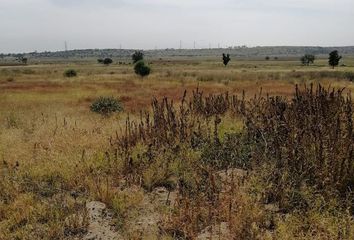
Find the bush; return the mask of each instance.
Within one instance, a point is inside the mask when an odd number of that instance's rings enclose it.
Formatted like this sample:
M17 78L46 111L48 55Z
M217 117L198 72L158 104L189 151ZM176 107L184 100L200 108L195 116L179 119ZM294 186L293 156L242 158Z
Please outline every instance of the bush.
M144 56L143 52L139 51L134 51L136 52L132 55L132 59L134 64L142 60L143 60Z
M123 111L123 107L120 101L119 100L112 97L99 97L98 99L94 101L90 107L91 111L107 116L115 112L119 112Z
M139 63L138 61L134 67L134 70L136 74L140 75L142 77L148 76L149 75L151 70L149 66L146 65L144 61L139 61Z
M306 66L310 66L309 65L314 63L315 59L315 56L310 54L306 54L300 58L300 60L302 64L302 65Z
M65 77L76 77L77 76L77 72L73 69L69 69L65 71L64 74Z
M248 136L255 143L252 152L252 162L256 167L266 163L274 169L269 170L270 176L265 177L271 180L273 188L270 190L272 198L278 200L283 204L289 204L289 208L299 206L299 196L295 194L304 186L312 187L319 192L336 192L344 196L354 187L354 166L353 153L354 145L353 138L352 101L340 90L329 91L319 85L316 89L312 86L300 91L297 87L294 96L290 102L280 97L263 98L250 106L246 114L246 129Z
M113 63L113 60L110 58L106 58L103 60L103 64L106 65L108 65Z

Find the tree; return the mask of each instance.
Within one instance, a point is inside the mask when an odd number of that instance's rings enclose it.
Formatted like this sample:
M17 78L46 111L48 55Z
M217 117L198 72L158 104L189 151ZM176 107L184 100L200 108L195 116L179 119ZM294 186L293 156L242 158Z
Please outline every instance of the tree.
M149 66L147 66L143 60L138 61L135 65L134 68L135 73L141 76L142 77L144 77L149 75L151 70Z
M18 61L23 64L27 65L28 59L26 57L20 56L17 58L17 62Z
M225 66L226 67L230 61L231 60L230 55L231 54L227 54L227 55L223 53L223 63Z
M132 54L132 59L134 64L142 60L143 60L144 56L144 53L140 51L135 51L133 55Z
M333 70L334 68L335 67L339 65L339 63L340 59L341 61L342 56L339 56L338 52L339 51L335 50L330 53L329 54L329 65L332 66Z
M313 64L315 60L315 56L310 54L305 54L305 55L300 58L302 59L300 59L303 65L308 66L311 64Z
M106 58L103 60L103 64L106 65L108 65L113 63L113 60L110 58Z
M101 64L103 64L103 62L104 60L100 58L101 59L97 59L97 62Z
M266 55L265 60L270 60L270 58L271 57L267 56Z

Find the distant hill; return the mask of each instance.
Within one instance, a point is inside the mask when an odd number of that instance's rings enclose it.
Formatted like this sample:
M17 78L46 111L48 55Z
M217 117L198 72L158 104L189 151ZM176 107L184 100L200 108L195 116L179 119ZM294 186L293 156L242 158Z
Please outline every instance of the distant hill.
M306 54L313 54L317 56L327 56L330 51L334 50L338 50L340 54L346 56L350 55L354 56L354 46L336 47L320 47L310 46L306 47L290 46L277 46L275 47L241 47L209 49L176 49L144 50L145 55L152 58L175 57L212 57L219 56L223 53L229 53L232 57L249 58L256 58L268 56L273 57L297 57ZM51 52L36 52L20 54L0 54L0 58L24 56L31 58L88 58L101 58L105 57L118 58L129 58L135 50L131 49L85 49L81 50L75 50Z

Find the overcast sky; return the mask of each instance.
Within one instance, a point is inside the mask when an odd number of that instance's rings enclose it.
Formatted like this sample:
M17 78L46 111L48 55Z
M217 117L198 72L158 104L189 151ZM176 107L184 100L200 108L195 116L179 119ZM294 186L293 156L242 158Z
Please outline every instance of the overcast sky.
M178 48L182 40L182 48L193 48L195 40L197 48L217 47L219 43L221 47L241 45L255 46L294 45L339 46L354 45L354 0L0 0L0 53L54 50L64 50L64 42L67 41L69 49L100 48L134 48L144 49L165 48Z

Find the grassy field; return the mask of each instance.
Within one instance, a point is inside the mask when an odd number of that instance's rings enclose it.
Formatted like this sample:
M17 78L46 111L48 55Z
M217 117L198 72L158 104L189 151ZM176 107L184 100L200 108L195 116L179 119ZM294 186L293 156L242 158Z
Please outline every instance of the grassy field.
M181 114L179 107L186 89L188 99L197 88L204 92L204 96L229 92L241 96L245 90L245 101L252 101L255 95L283 96L291 100L297 84L301 87L320 84L325 88L344 89L344 94L353 95L354 58L344 58L345 65L334 69L328 67L326 59L317 60L315 65L307 67L301 66L299 61L291 60L266 61L234 60L225 68L219 59L177 59L150 60L152 71L150 77L142 78L135 75L132 64L115 64L104 66L92 61L76 61L71 63L49 62L23 66L0 66L0 239L80 239L86 235L90 224L86 207L87 202L95 200L105 203L113 214L112 223L114 231L125 239L207 239L211 236L229 239L227 233L238 239L354 239L353 205L351 193L344 191L340 193L326 189L324 193L317 188L318 184L299 187L286 193L301 195L301 201L289 204L289 197L277 196L274 201L264 201L264 188L274 192L277 185L269 180L267 173L275 171L273 164L258 164L259 168L234 166L226 168L204 162L213 152L209 142L199 148L193 148L179 140L162 147L166 142L160 142L160 149L144 139L134 143L130 148L120 149L120 136L127 136L126 124L127 118L139 122L141 111L152 111L151 101L154 96L160 101L164 96L175 103L176 115ZM214 116L220 114L221 122L216 133L222 144L226 144L228 134L244 134L246 121L240 114L235 117L230 111L200 119L202 127L201 135L215 135ZM100 96L112 96L118 98L124 106L123 112L106 117L90 111L90 104ZM232 186L230 195L224 194L223 184L217 184L216 176L223 178L223 170L238 170L242 172L242 181L232 173L226 188ZM158 200L161 188L177 199L174 204L165 205ZM211 187L221 189L216 200L200 194L209 191ZM76 69L78 77L67 78L62 74L68 69ZM199 189L203 181L207 181L208 190ZM249 144L235 147L247 152ZM347 162L349 174L354 162ZM349 183L345 186L350 186L353 176L349 176ZM207 180L203 179L205 170L208 174ZM233 202L233 210L228 209ZM186 131L197 131L191 128Z

